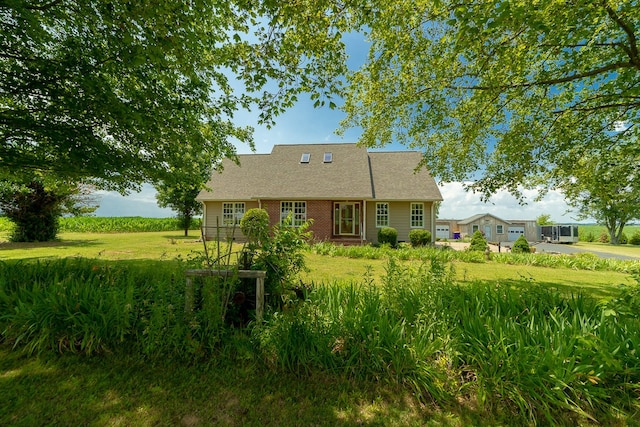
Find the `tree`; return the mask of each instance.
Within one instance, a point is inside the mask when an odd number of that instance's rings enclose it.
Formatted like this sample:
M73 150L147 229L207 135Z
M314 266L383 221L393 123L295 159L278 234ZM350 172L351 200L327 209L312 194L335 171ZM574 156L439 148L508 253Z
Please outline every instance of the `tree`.
M551 214L540 214L536 219L536 224L540 226L549 225L555 224L554 223L551 218Z
M567 175L562 184L565 193L568 199L569 204L576 208L580 219L594 217L600 224L605 226L609 234L609 243L618 245L623 235L623 230L627 223L635 219L640 219L640 153L630 157L628 150L617 149L613 148L592 156L585 156L576 159L576 167L572 173Z
M364 25L371 46L367 62L362 68L350 74L343 127L360 126L363 130L362 142L369 146L379 146L395 141L425 150L424 165L445 181L474 179L478 170L480 178L471 186L487 197L502 187L520 195L520 184L555 187L556 170L570 170L575 164L573 154L589 152L599 147L593 136L624 126L624 131L611 136L609 143L618 147L628 135L640 133L636 124L640 118L640 57L637 32L640 27L639 3L635 0L614 1L606 0L547 1L501 0L464 2L449 0L429 0L407 2L379 0L357 15L358 23ZM546 175L543 182L534 179Z
M213 166L206 157L199 157L193 158L188 152L181 156L180 166L172 167L171 173L160 182L154 185L157 191L156 197L159 207L168 207L177 212L177 216L184 230L184 235L188 237L188 231L193 217L202 213L202 204L195 199L199 193L205 186L207 180L209 179Z
M231 121L239 108L259 107L261 122L271 124L275 116L294 103L299 92L307 91L321 103L340 88L344 51L339 28L345 27L337 6L326 0L313 3L220 1L207 0L186 2L162 0L151 3L122 0L53 1L43 2L14 0L0 4L0 161L6 171L42 171L77 180L93 178L96 184L125 192L144 182L160 182L170 173L174 160L187 150L207 159L211 165L223 156L234 156L233 139L250 142L250 129L237 127Z
M0 210L16 225L9 240L16 242L33 242L54 240L57 234L59 217L65 214L80 215L93 212L97 207L97 203L91 195L89 187L83 184L53 181L41 176L35 176L24 182L10 181L4 180L0 181Z

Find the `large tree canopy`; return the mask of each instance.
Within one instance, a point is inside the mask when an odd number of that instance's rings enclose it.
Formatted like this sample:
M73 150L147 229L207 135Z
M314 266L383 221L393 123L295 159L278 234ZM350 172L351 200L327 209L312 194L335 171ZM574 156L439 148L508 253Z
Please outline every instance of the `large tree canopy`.
M304 89L320 100L337 91L344 61L340 30L345 25L340 11L328 1L315 2L312 8L303 3L249 2L242 0L216 0L133 2L126 0L2 0L0 4L0 161L4 172L39 170L75 178L92 177L123 191L145 181L155 182L167 174L175 156L187 148L213 162L223 156L233 156L232 138L249 141L250 131L233 126L231 119L237 109L258 106L262 122L271 123L275 115L294 102L297 93Z
M349 75L350 86L345 111L349 114L342 126L362 126L362 141L371 147L396 141L425 150L425 165L444 180L476 180L474 187L488 195L500 188L505 188L517 194L519 184L540 183L531 177L547 176L544 185L555 186L558 170L571 168L576 154L588 152L603 141L602 135L608 135L606 143L618 147L638 131L640 111L640 57L637 38L640 27L640 8L637 0L482 0L461 2L453 0L372 0L368 8L354 14L365 29L372 45L365 66ZM613 132L623 122L625 130Z

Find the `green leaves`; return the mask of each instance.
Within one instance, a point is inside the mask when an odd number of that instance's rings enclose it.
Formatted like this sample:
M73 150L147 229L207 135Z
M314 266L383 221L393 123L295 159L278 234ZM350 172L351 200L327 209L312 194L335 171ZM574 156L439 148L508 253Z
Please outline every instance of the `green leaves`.
M362 142L369 146L381 146L395 141L425 151L425 165L443 180L477 181L474 188L487 196L501 188L517 193L519 185L532 185L535 177L548 176L535 183L550 187L555 183L548 175L571 168L569 148L582 153L598 148L592 137L608 129L617 119L635 123L639 120L640 90L636 83L640 72L634 28L640 26L637 1L619 2L612 6L605 2L575 2L570 8L563 2L495 1L486 2L418 1L376 1L367 23L371 49L367 63L361 69L350 73L343 128L357 126L363 129ZM625 133L637 136L637 128L629 128Z
M296 94L303 90L320 93L326 99L339 88L339 78L343 65L343 49L339 36L343 18L330 14L336 6L327 1L316 4L283 4L205 1L189 2L159 1L151 5L126 1L91 0L87 2L50 2L39 8L21 0L2 5L0 25L0 160L10 171L45 170L63 177L94 178L103 186L125 191L145 182L161 181L186 150L212 164L224 156L233 154L233 139L250 143L251 131L232 124L233 115L238 109L258 106L262 122L272 123L275 116L294 103Z

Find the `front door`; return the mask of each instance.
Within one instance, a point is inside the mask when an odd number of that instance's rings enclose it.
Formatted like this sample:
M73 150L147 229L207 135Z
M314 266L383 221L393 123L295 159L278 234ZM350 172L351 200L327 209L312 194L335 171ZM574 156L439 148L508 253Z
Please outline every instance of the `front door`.
M360 203L343 202L336 202L334 205L334 235L349 235L351 236L360 234Z

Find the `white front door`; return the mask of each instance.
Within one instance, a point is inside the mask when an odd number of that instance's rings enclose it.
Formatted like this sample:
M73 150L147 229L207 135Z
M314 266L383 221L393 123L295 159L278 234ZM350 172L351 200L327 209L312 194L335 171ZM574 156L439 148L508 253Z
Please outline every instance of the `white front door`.
M334 235L360 235L360 203L356 203L346 202L347 203L336 202L334 206Z

